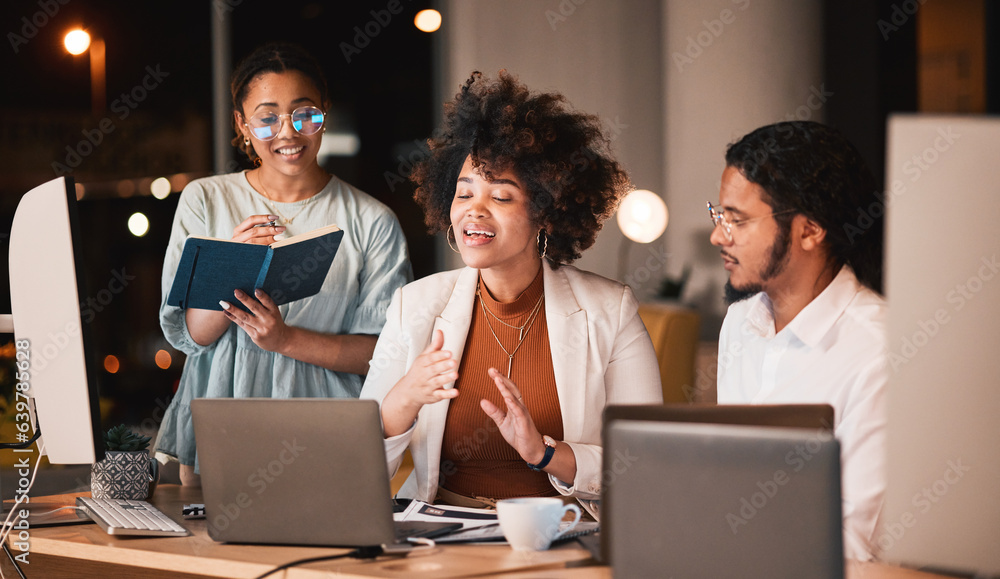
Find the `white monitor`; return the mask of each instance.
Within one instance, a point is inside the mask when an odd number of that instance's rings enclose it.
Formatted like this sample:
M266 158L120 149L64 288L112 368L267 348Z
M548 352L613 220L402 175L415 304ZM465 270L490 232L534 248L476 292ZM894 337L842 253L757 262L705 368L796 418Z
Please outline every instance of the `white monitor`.
M81 323L80 303L87 298L82 283L82 269L75 247L79 247L81 236L74 182L68 178L59 178L32 189L21 198L15 213L9 241L9 271L13 328L19 360L28 362L30 393L34 400L45 452L52 464L88 464L102 459L104 452L100 426L97 385L89 326Z
M886 197L886 293L889 305L889 340L888 489L878 543L886 560L915 566L968 573L1000 574L1000 419L1000 180L1000 118L969 116L926 116L902 115L889 119ZM881 211L884 207L862 208L861 212Z

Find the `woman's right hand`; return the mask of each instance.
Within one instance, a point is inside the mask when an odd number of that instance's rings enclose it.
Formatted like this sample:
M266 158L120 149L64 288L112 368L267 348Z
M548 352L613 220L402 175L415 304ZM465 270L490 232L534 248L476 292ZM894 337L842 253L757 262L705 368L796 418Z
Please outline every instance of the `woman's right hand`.
M382 413L384 433L387 438L404 433L411 427L423 405L457 397L459 393L455 388L442 387L457 380L458 376L457 370L458 364L451 352L443 350L444 336L442 330L436 330L433 335L431 344L416 358L412 366L387 394L382 403Z
M281 234L287 229L283 226L279 225L274 226L266 225L270 222L276 221L280 217L273 215L252 215L242 222L234 229L233 234L232 241L257 244L268 245L276 241L284 238Z

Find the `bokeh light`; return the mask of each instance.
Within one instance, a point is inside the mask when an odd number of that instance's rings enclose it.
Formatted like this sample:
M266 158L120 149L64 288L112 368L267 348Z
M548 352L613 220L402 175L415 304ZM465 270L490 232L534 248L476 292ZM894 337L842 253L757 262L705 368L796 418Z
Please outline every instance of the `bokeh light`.
M170 354L166 351L161 349L156 352L155 357L155 362L158 367L162 369L169 369L172 362L172 358Z
M91 39L88 33L79 29L68 32L64 39L64 46L69 53L75 55L79 55L83 53L89 48Z
M169 196L172 188L171 183L166 177L161 177L154 180L153 181L150 186L150 191L155 198L162 200Z
M113 355L107 355L104 360L104 369L109 373L113 374L117 373L120 367L119 361L117 357Z
M437 31L440 27L442 22L442 16L437 10L431 9L426 9L418 12L414 19L415 26L421 31L429 33Z
M627 195L619 207L617 219L621 231L630 239L639 243L648 243L659 237L667 227L668 219L668 213L666 205L662 198L649 190L635 190Z
M143 213L138 212L133 214L132 214L128 220L128 229L135 237L142 237L149 231L149 220Z

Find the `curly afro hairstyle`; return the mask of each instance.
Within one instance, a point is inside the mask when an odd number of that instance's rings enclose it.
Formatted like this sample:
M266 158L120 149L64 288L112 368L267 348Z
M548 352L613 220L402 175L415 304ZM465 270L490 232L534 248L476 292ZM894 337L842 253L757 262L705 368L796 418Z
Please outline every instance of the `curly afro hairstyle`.
M786 236L795 214L802 214L820 224L826 231L826 241L833 266L850 265L861 283L878 292L882 292L882 269L884 220L880 212L865 228L856 226L859 213L874 203L879 203L877 183L871 171L856 148L836 129L816 122L792 121L773 124L756 129L728 147L726 154L726 165L736 168L749 181L762 187L769 197L763 200L777 213L789 212L774 218Z
M423 209L430 234L447 230L451 224L450 210L460 172L466 158L471 156L473 166L487 180L493 180L493 175L511 170L524 185L530 199L529 216L544 232L545 255L553 267L572 262L593 244L605 220L613 214L622 198L631 188L627 174L610 153L608 140L597 117L571 110L563 96L557 93L533 93L513 76L501 69L496 80L490 80L475 71L452 102L446 104L444 124L428 141L430 156L415 165L410 178L416 185L415 199Z

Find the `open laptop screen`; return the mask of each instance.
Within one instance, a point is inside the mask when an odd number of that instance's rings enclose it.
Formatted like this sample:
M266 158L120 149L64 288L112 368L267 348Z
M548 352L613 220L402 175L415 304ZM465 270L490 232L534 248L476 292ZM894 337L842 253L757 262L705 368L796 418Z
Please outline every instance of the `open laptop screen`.
M822 424L810 421L811 428L781 428L687 422L671 422L651 419L661 408L639 413L640 419L629 418L631 411L609 409L604 432L604 478L602 508L602 537L604 557L618 576L639 577L730 576L735 568L745 578L787 576L842 578L843 568L839 444ZM832 424L832 412L818 417Z
M290 545L369 546L395 543L396 533L392 513L390 486L377 403L371 400L301 399L196 399L191 402L209 535L216 541Z

